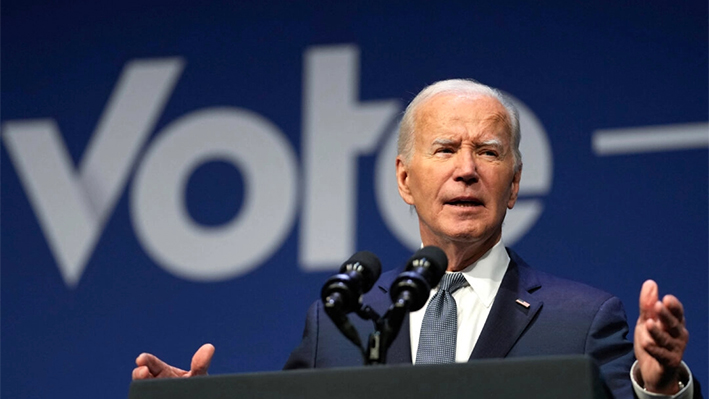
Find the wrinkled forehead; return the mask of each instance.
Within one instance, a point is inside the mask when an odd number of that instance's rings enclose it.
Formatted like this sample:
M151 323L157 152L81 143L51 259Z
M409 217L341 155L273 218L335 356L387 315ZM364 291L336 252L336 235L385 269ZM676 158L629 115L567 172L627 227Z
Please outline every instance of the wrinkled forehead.
M414 116L415 127L413 132L418 132L417 136L428 135L434 133L442 133L449 129L453 129L457 126L472 126L476 131L494 133L507 141L511 136L511 121L506 108L495 98L484 94L456 93L440 93L426 100L419 105Z

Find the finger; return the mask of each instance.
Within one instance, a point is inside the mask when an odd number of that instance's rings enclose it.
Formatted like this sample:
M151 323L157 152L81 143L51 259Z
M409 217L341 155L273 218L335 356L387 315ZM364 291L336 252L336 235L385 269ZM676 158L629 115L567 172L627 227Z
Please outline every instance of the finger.
M660 324L656 322L650 323L654 320L650 320L646 323L650 339L650 345L665 348L671 350L675 348L678 344L674 338L668 332L661 328Z
M634 344L636 357L640 360L646 356L650 357L662 367L666 367L672 364L675 357L674 352L670 349L664 346L658 344L656 340L648 330L645 330L645 333L640 336L637 336ZM648 322L652 322L651 318Z
M684 324L684 311L682 303L675 296L671 295L664 295L662 302L663 304L673 315L676 318L682 323Z
M200 347L192 358L190 375L206 375L216 348L211 344L205 344Z
M640 319L646 319L654 317L654 308L655 304L658 300L658 288L656 283L652 280L648 280L643 283L640 294L639 301Z
M152 376L158 376L164 373L170 369L170 366L155 356L151 354L147 353L142 353L137 357L136 362L137 367L143 366L147 368L149 372Z
M683 319L679 319L665 306L662 303L658 302L658 306L656 306L657 314L661 325L657 328L663 330L670 334L672 337L676 338L680 337L685 329Z
M143 379L154 378L154 376L150 374L149 369L145 366L141 366L134 368L134 369L132 373L132 379L135 380L139 380Z
M644 348L651 346L665 347L670 350L676 350L681 354L686 346L689 337L689 333L683 325L678 325L679 333L676 337L666 330L662 323L654 319L649 319L636 325L635 340Z
M672 372L681 365L681 356L676 351L668 349L669 348L653 345L648 345L645 349L657 362L666 368L671 369L667 371Z
M685 328L681 326L682 331L679 337L673 337L672 335L660 328L660 324L651 319L646 322L648 335L643 337L642 346L649 354L662 364L672 367L677 367L681 361L688 339L688 333Z
M649 346L657 344L650 331L658 329L657 322L653 319L648 319L643 322L637 324L634 338L635 344L639 345L643 350Z

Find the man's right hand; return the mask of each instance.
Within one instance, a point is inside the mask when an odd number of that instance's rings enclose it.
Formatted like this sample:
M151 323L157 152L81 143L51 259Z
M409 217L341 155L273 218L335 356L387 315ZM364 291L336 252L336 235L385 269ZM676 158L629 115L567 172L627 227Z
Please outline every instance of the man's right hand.
M155 378L166 378L189 377L206 374L215 350L214 346L210 344L205 344L197 350L192 359L190 371L186 371L169 365L152 354L144 353L140 354L135 361L137 366L132 373L132 380Z

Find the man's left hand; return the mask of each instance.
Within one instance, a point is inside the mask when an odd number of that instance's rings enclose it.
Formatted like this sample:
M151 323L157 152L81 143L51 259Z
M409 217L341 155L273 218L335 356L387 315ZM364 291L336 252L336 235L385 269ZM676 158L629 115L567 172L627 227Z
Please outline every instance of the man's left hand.
M640 314L636 326L634 336L634 347L635 355L638 361L641 383L647 391L669 395L677 393L680 389L679 383L680 379L679 371L683 355L689 336L685 323L683 307L680 301L672 295L665 295L660 302L658 296L658 286L654 281L648 280L643 284L639 298Z

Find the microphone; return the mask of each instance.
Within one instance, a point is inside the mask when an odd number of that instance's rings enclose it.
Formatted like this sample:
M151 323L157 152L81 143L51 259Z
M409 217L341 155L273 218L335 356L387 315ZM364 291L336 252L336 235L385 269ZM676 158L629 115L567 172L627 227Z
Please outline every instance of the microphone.
M342 333L362 351L362 345L358 332L348 319L347 314L360 309L362 294L369 291L381 274L381 263L375 255L368 251L361 251L356 253L340 267L340 273L328 279L321 290L321 297L325 312Z
M390 294L393 304L406 307L410 311L415 311L421 309L428 298L431 288L436 286L444 275L448 265L448 259L445 253L439 248L435 246L427 246L416 252L408 261L405 271L400 274L394 281L390 289Z
M386 363L386 355L389 348L397 336L407 313L421 309L428 298L431 288L437 285L447 269L448 261L446 254L440 248L433 246L427 246L416 252L408 261L404 272L398 275L390 287L390 295L392 304L380 323L378 323L376 332L370 336L369 348L366 361L370 364L379 364Z
M371 289L381 273L381 263L377 256L368 251L360 251L356 253L340 267L340 273L328 279L322 288L321 293L321 298L326 309L329 309L344 313L349 313L358 310L361 306L361 298L362 294L367 292Z

